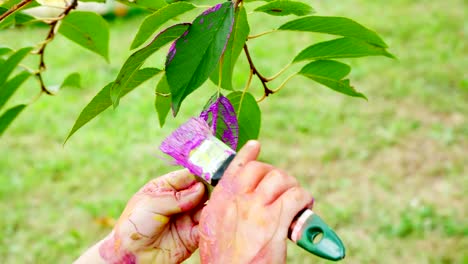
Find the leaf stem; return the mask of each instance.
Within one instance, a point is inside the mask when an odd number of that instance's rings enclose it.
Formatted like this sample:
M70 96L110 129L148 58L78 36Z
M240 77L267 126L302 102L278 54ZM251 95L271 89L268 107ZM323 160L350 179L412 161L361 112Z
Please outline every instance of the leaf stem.
M259 73L254 64L251 57L246 43L244 46L244 52L247 58L250 68L252 72L252 75L257 75L257 76L261 82L264 89L264 95L266 98L269 94L273 94L274 92L268 88L267 84L270 80Z
M239 118L242 105L242 104L244 97L245 94L248 90L251 84L252 79L254 74L254 70L252 69L250 69L250 71L248 79L244 88L242 94L241 98L239 102L239 108L237 112L237 118Z
M158 96L167 97L171 96L171 93L161 93L157 91L155 91L155 94Z
M269 34L274 32L277 30L272 30L264 32L254 35L250 35L249 34L248 39L253 39Z
M22 1L15 5L14 5L4 13L0 15L0 22L2 21L9 16L15 12L19 10L25 6L31 3L34 0L22 0Z
M284 67L277 73L271 77L267 78L265 78L269 81L271 81L277 78L278 77L288 69L292 64L290 63L288 64Z
M298 74L296 73L293 74L289 76L281 83L277 89L273 90L273 93L275 93L282 89L288 81L289 81Z

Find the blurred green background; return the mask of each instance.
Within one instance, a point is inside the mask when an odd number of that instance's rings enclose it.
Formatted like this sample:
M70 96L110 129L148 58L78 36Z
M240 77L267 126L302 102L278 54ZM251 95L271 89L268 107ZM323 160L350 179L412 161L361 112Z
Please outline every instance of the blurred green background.
M468 263L468 91L467 4L465 0L427 1L394 0L390 1L347 0L343 1L310 1L318 14L349 17L378 32L399 60L376 57L345 61L352 65L351 80L357 89L367 95L369 101L347 97L299 77L292 80L285 89L262 102L261 159L272 163L296 176L316 198L315 210L336 230L347 246L347 256L343 263ZM0 139L0 263L67 263L74 259L89 246L110 232L113 219L118 217L126 202L145 182L174 169L158 157L158 146L163 138L190 116L197 115L216 88L209 83L186 100L179 116L169 120L163 129L159 128L153 100L157 79L149 81L122 100L118 110L108 110L77 133L63 146L64 139L82 109L103 86L114 79L120 66L130 53L128 49L143 16L111 21L111 63L107 64L99 57L60 36L47 48L46 55L48 69L45 75L48 84L57 84L71 72L82 72L82 88L66 88L55 96L43 96L27 108ZM252 56L259 70L267 76L276 73L298 52L313 42L328 38L317 34L282 32L249 41ZM0 39L11 47L33 45L44 38L47 28L41 27L1 30ZM275 27L285 21L262 14L251 14L251 34L256 34ZM288 263L326 263L289 244ZM10 103L30 102L38 92L37 83L30 79ZM243 56L236 70L235 87L241 89L247 77L248 65ZM149 66L163 66L164 56L163 52L149 60ZM255 79L251 91L259 97L261 93L261 86ZM198 263L195 255L189 262ZM280 79L271 88L279 85Z

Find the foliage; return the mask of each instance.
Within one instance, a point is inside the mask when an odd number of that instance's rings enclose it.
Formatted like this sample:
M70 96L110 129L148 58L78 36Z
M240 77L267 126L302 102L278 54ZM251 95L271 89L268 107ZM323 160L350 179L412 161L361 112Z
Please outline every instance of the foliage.
M261 4L241 0L218 3L209 3L211 7L198 5L194 2L158 1L141 0L126 4L146 10L149 14L137 30L130 49L137 49L156 33L152 41L137 50L125 61L114 81L105 86L101 90L83 110L70 131L67 140L79 129L112 104L114 108L118 107L120 98L133 90L144 81L161 72L162 76L156 88L155 106L162 127L171 108L175 117L186 99L209 79L218 86L217 96L221 95L221 89L231 91L227 96L235 108L239 124L240 147L249 139L257 138L260 130L261 115L258 103L268 96L281 90L295 76L302 75L313 81L340 93L356 97L367 98L350 85L350 79L344 79L351 70L350 66L334 59L353 58L368 56L381 56L394 57L387 50L387 45L375 32L348 18L310 15L315 11L308 3L296 1L282 0L269 1ZM109 26L100 16L92 12L76 11L77 1L72 0L65 6L63 11L56 19L47 22L50 28L45 40L34 50L28 47L14 50L10 46L0 49L1 62L0 84L7 82L0 91L2 106L29 75L35 75L39 82L40 94L54 94L62 87L69 85L70 78L65 78L63 84L47 88L41 75L45 70L45 48L54 39L56 32L109 61ZM307 32L322 33L341 37L335 39L311 44L294 57L283 70L271 77L264 77L254 63L248 49L247 41L277 31L290 31L294 34L303 34ZM275 16L295 16L301 18L294 18L275 29L255 36L248 36L252 26L248 23L249 10ZM32 0L10 0L2 5L1 26L8 27L20 24L27 19L16 19L20 14L18 6L25 8L32 4ZM234 87L232 77L234 68L243 50L250 65L247 83L243 89ZM153 54L171 41L164 69L141 69L146 60ZM270 82L282 76L291 65L307 63L301 70L286 78L277 89L270 89ZM4 130L26 105L18 105L8 110L0 118ZM23 70L20 63L25 56L39 56L39 65L36 71ZM261 81L264 93L260 99L256 99L249 91L254 74ZM173 24L176 18L186 13L184 20L191 16L195 16L191 22ZM21 73L9 78L16 68ZM158 29L167 23L169 26L157 33ZM71 79L74 83L80 77L76 74ZM201 7L207 10L200 12Z

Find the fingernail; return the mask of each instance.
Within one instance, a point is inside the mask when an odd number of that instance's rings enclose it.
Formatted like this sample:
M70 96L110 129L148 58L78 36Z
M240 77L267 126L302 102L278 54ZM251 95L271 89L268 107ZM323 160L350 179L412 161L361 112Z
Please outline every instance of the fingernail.
M246 142L245 146L251 148L249 147L254 147L258 145L259 143L259 141L255 140L250 140Z

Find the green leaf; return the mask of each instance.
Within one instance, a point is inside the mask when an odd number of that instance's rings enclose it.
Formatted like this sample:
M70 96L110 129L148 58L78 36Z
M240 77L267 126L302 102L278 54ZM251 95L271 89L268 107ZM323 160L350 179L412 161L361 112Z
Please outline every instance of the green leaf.
M9 109L0 116L0 136L1 136L11 123L21 112L26 106L27 105L21 104L23 105L18 105Z
M0 87L4 84L8 77L22 60L25 56L29 54L29 52L33 49L30 47L27 47L20 49L13 54L4 62L0 71Z
M93 2L98 3L104 3L107 1L105 0L80 0L80 2L92 2L95 3Z
M205 11L194 20L188 31L173 44L166 60L166 70L167 80L170 86L172 97L172 108L175 116L176 115L183 100L205 82L217 65L228 40L234 18L234 7L232 1L217 5Z
M370 30L350 19L342 17L309 16L308 17L300 18L286 23L280 26L278 30L283 30L304 31L324 33L360 39L366 42L376 45L380 47L387 48L385 43L375 32Z
M193 4L186 2L178 2L166 6L160 9L154 13L145 18L145 19L141 25L138 32L133 41L131 45L131 50L139 46L145 42L161 25L179 15L191 10L195 8Z
M124 0L116 0L119 2L129 6L134 7L144 8L152 11L156 11L161 8L167 5L167 2L164 0L136 0L132 1Z
M64 143L79 129L90 121L99 114L113 104L109 95L110 93L110 88L114 82L111 82L104 87L88 104L82 111L76 121L69 133ZM122 92L122 97L129 93L141 84L154 76L162 71L155 68L146 68L140 70L133 75L131 80L129 80L128 85L123 88Z
M132 54L125 62L120 71L116 79L110 89L110 94L114 107L118 106L119 101L122 90L127 86L128 81L132 79L132 77L140 68L144 63L148 57L165 45L169 42L177 38L186 31L190 24L178 24L168 28L160 33L155 37L151 43Z
M72 73L65 78L60 87L62 88L65 87L69 87L80 88L81 86L81 77L79 73L75 72L76 73Z
M0 22L0 29L6 28L14 25L15 21L14 15L10 15ZM6 12L9 9L2 7L0 7L0 15Z
M344 80L342 79L348 75L351 69L348 65L336 61L328 60L319 60L310 63L306 65L300 70L299 74L303 75L311 79L336 91L350 96L363 98L367 100L367 98L363 94L356 91L350 84L348 79Z
M167 115L170 109L171 103L171 97L169 85L167 82L167 78L165 74L160 80L156 88L155 108L158 114L159 123L161 128L164 126Z
M346 38L346 37L318 43L310 46L302 51L294 58L293 62L296 62L306 60L319 60L335 58L349 58L369 56L378 56L380 55L392 58L394 58L394 56L386 51L385 49L375 45L352 38Z
M7 47L0 47L0 56L6 55L7 54L13 51L13 50Z
M282 16L291 15L302 16L307 15L313 12L312 7L307 4L301 2L285 0L277 0L268 3L253 10L257 12L263 12L275 16Z
M74 11L65 17L62 21L58 32L67 38L81 46L100 55L108 61L109 35L109 27L106 21L100 16L93 12Z
M250 29L248 24L246 11L244 7L240 7L235 16L235 20L232 31L222 58L220 62L222 69L221 87L228 90L233 90L232 83L232 76L235 64L240 54L247 39ZM217 86L219 83L219 70L214 70L210 78Z
M35 20L37 19L32 16L24 13L18 12L15 15L15 23L18 25L25 24L32 21L37 21Z
M0 109L4 106L11 96L13 95L23 82L27 80L31 75L28 71L23 71L12 78L3 85L3 87L0 87Z
M261 112L259 107L254 97L248 92L244 94L240 91L236 91L229 94L227 97L232 104L236 112L238 120L239 126L239 133L238 150L249 140L253 139L257 139L259 135L261 123Z

